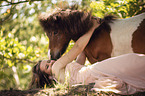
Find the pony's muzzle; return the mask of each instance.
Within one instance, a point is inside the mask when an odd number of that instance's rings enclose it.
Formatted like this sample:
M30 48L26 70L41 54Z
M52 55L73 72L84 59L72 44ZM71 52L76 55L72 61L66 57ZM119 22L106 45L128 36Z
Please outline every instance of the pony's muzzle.
M48 52L48 58L51 60L56 60L60 58L61 56L60 52L58 51L60 50L54 50L56 51L49 49Z

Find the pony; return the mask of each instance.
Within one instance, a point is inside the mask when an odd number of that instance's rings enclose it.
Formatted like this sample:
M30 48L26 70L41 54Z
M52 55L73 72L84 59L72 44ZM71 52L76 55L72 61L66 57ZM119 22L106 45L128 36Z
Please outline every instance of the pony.
M116 56L127 53L141 53L145 54L145 13L142 13L142 14L132 17L125 19L118 19L111 15L106 16L103 18L99 19L104 21L103 22L98 28L96 28L89 42L84 50L84 52L86 56L90 63L94 63L111 57L112 56ZM49 52L51 59L56 60L61 57L66 50L70 41L71 40L75 41L89 30L92 26L92 19L98 18L91 15L91 12L89 12L78 10L72 10L66 9L68 10L60 10L55 12L51 14L47 14L44 16L41 15L39 18L40 24L42 26L46 33L49 39Z

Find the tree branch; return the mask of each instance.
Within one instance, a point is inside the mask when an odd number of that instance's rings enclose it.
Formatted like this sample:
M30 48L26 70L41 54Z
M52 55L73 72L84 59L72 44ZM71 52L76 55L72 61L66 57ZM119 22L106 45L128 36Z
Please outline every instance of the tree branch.
M11 18L13 11L14 13L13 9L17 6L15 5L16 6L11 6L10 11L10 12L6 17L2 18L0 18L0 25L2 25L8 20Z
M32 61L28 59L24 58L23 59L17 58L10 58L3 56L5 55L0 55L0 57L4 59L4 58L10 60L14 61L15 60L19 60L19 64L21 60L22 62L23 60L28 62L29 63L37 63L34 61Z
M17 4L29 2L30 1L22 1L14 3L7 1L5 1L9 4L4 5L0 5L0 7L2 7L12 5L17 5Z

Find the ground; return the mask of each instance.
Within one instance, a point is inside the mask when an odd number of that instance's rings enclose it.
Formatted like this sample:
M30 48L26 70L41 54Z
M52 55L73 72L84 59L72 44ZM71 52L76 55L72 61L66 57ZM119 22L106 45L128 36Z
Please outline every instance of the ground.
M90 91L90 87L91 89L93 85L85 86L87 85L78 85L80 86L75 86L71 88L59 89L61 88L52 88L40 89L24 90L12 90L14 89L8 90L1 90L0 92L0 96L75 96L73 95L78 96L120 96L120 95L112 93L98 92L96 92ZM145 96L145 92L141 92L143 93L137 93L129 96Z

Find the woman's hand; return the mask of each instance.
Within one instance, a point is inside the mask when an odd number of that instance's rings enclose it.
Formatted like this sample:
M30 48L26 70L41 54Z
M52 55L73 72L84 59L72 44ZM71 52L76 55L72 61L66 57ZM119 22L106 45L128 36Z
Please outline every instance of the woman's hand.
M99 25L102 24L104 21L100 18L98 18L96 17L92 19L93 24L92 29L93 30L94 30L99 27L97 26L101 26Z

